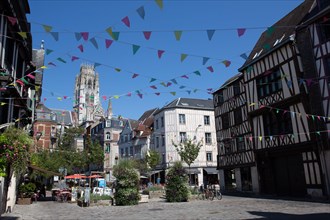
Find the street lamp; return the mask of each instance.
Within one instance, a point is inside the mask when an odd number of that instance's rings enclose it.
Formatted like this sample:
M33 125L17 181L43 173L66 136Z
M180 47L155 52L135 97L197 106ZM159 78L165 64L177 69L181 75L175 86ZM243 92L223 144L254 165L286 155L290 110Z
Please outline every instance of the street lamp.
M36 139L35 150L36 153L38 146L38 142L42 135L42 132L37 132L35 136Z
M202 125L200 124L196 127L195 132L194 140L198 139L197 138L197 132L198 128L202 127Z

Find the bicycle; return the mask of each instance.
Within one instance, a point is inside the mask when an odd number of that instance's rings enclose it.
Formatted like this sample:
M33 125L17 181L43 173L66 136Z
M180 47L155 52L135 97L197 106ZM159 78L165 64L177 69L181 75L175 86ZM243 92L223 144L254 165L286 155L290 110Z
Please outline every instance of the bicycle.
M215 197L219 200L223 199L222 198L222 195L220 190L214 190L213 194L214 192L214 197Z
M199 190L198 197L196 197L200 200L204 200L207 199L212 201L214 198L214 194L210 189L206 188L206 189Z

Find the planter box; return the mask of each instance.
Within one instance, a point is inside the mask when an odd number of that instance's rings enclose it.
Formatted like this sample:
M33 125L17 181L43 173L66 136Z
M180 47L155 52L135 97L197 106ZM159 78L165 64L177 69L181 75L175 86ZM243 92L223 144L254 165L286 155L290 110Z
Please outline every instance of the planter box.
M151 199L156 198L160 198L164 196L164 191L149 191L149 198Z
M18 198L17 203L19 205L28 205L32 204L32 199L30 198Z

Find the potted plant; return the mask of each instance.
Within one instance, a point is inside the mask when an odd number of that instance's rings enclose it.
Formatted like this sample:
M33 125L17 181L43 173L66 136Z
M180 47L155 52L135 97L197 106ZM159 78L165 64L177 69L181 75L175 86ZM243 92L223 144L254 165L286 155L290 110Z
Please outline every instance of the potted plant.
M23 205L30 204L32 203L32 199L31 199L34 194L36 189L36 185L34 183L30 182L31 183L26 183L19 186L19 197L17 203Z

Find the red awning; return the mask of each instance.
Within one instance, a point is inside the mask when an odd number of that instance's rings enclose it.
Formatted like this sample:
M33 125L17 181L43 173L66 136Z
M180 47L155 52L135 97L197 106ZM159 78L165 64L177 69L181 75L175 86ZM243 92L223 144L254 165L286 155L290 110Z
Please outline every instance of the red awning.
M78 174L75 174L71 175L65 176L66 179L81 179L88 178L84 175Z

